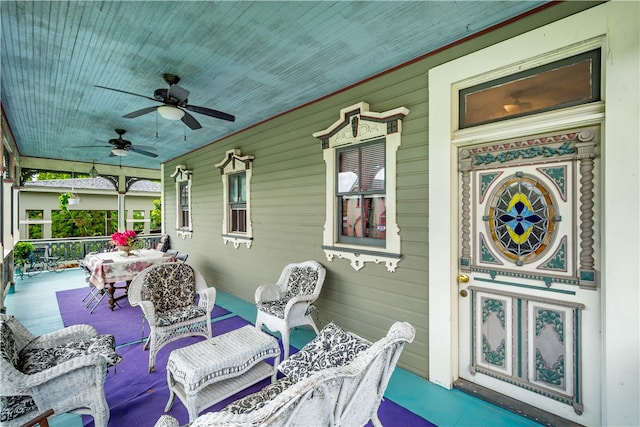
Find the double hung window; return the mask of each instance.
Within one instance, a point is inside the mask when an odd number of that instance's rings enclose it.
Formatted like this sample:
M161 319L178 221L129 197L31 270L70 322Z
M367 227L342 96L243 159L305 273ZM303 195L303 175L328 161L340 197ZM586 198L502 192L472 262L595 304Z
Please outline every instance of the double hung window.
M235 173L228 176L229 206L229 231L232 232L245 233L247 229L246 194L246 172L241 172L239 173Z
M251 181L252 173L253 156L242 156L239 149L228 150L222 161L215 166L221 170L223 189L223 214L222 235L224 243L232 243L236 249L243 243L249 249L253 240L250 210Z
M176 234L183 237L191 236L193 230L192 223L191 195L192 179L193 172L186 169L185 165L179 165L171 176L174 178L176 186Z
M338 216L341 221L338 238L339 242L385 247L386 227L385 165L385 140L381 139L370 143L365 143L337 150L337 206L339 211Z

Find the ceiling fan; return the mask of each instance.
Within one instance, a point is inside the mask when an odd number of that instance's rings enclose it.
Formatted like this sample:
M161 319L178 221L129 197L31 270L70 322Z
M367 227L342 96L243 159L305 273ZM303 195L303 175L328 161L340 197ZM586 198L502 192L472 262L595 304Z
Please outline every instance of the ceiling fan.
M512 114L523 112L531 109L533 105L529 102L523 102L519 99L524 95L525 91L523 90L518 90L510 94L510 97L514 100L509 104L503 105L503 108L507 113Z
M107 143L111 145L97 145L75 146L72 148L82 148L101 147L112 148L109 157L118 156L123 157L128 155L129 151L150 157L158 157L158 155L146 150L153 149L153 147L134 145L129 141L123 139L123 135L127 131L123 129L115 129L116 132L120 137L111 139Z
M200 124L187 110L206 115L212 117L233 122L235 120L235 116L220 111L198 106L188 104L188 97L190 93L188 90L178 85L180 78L172 74L163 74L163 78L170 88L161 88L154 90L154 98L122 90L96 85L96 87L142 97L149 100L161 103L163 105L144 108L124 115L125 118L134 118L157 110L160 115L169 120L180 120L193 130L203 128Z

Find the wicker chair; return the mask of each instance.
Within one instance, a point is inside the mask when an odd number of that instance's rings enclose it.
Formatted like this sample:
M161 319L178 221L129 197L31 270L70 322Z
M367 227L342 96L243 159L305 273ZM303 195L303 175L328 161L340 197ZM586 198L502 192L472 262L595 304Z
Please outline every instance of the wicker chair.
M283 360L289 356L289 339L290 329L304 325L311 325L317 335L319 331L311 315L316 308L313 304L319 296L324 280L326 271L322 265L315 261L308 261L300 263L293 263L286 266L282 272L276 284L259 286L255 293L255 300L257 308L256 328L262 330L263 325L273 331L281 332L284 352Z
M44 335L36 336L31 333L14 317L2 314L0 318L0 405L0 425L5 426L15 426L27 423L39 414L50 409L58 414L68 412L87 413L93 416L95 427L106 427L110 416L110 411L105 397L104 384L108 368L120 362L122 358L115 353L115 341L112 335L98 335L95 329L88 325L75 325Z
M162 234L161 237L157 243L155 249L159 251L165 252L168 250L169 246L169 242L170 238L168 234Z
M132 306L140 306L143 312L143 316L150 326L150 335L143 348L149 347L149 373L154 371L157 352L168 343L187 336L202 336L210 339L212 335L211 322L210 317L215 304L216 294L215 288L209 287L200 272L187 264L174 262L158 264L147 268L138 274L130 284L128 292L128 300ZM196 295L199 295L199 300L196 304Z
M413 326L405 322L396 322L382 339L372 343L342 329L333 324L327 325L312 342L290 358L282 362L278 368L286 376L276 382L268 385L259 391L232 402L220 411L202 414L191 423L189 427L222 426L364 426L370 421L376 427L382 426L377 414L379 406L405 343L412 342L416 333ZM175 418L163 414L154 427L175 427L179 425Z

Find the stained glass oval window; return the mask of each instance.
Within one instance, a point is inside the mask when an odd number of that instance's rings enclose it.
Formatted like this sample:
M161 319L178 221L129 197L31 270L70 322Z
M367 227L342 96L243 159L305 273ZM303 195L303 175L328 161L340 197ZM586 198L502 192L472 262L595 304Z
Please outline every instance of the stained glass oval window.
M504 181L498 188L489 204L488 221L490 234L494 245L503 255L517 263L531 262L545 251L554 234L555 226L553 201L547 188L541 183L531 177L523 176L515 176Z

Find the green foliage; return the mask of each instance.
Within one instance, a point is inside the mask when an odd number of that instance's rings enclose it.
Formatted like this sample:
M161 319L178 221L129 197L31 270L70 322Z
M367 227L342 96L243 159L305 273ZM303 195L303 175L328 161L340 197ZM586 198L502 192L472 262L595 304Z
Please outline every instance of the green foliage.
M83 210L61 211L52 211L52 237L57 238L80 237L90 237L111 235L114 230L117 230L117 213L110 211L87 211Z
M28 239L39 239L43 238L43 224L28 224L28 236L27 234ZM27 210L27 218L31 220L43 220L43 210Z
M150 213L150 229L160 229L162 222L162 200L160 199L153 200L154 209Z
M42 224L29 224L28 227L28 238L31 239L39 239L43 238L43 228Z
M14 255L14 262L18 263L22 263L35 248L33 244L29 242L17 242L13 249Z
M86 178L91 176L87 173L74 173L54 171L46 171L34 169L23 168L21 172L20 181L22 183L30 181L39 180L52 180L61 179L82 178Z
M38 180L48 180L65 179L69 179L73 177L71 173L67 172L45 171L37 171L39 172L35 174L35 178Z
M63 193L58 196L59 202L59 206L62 211L65 211L69 210L67 208L69 200L72 196L72 193L68 192L64 193Z

